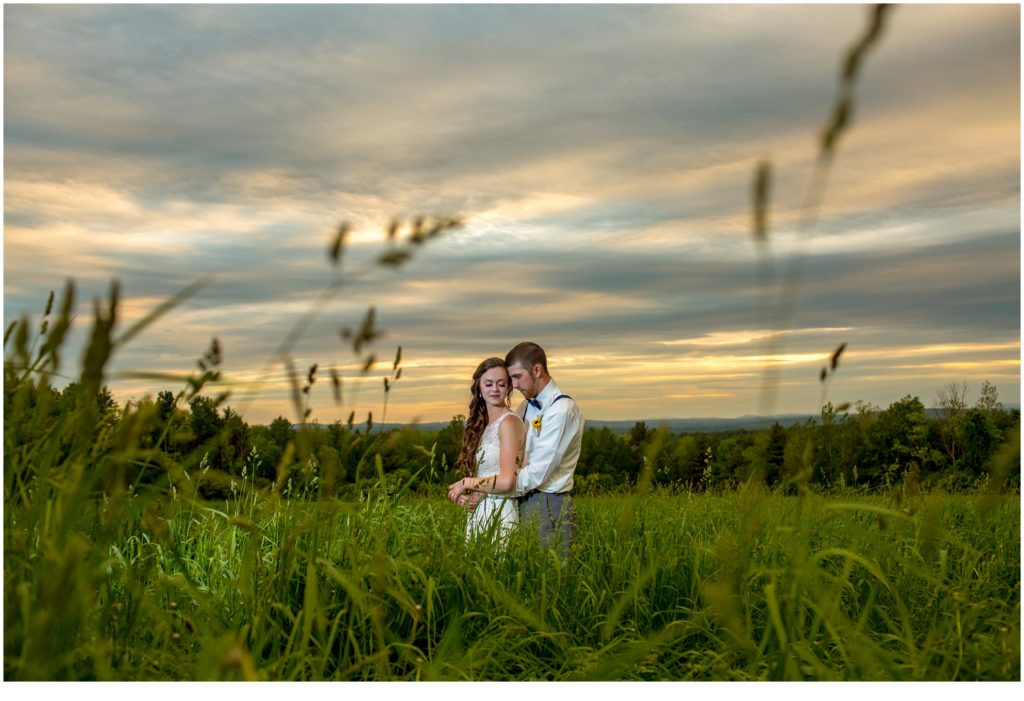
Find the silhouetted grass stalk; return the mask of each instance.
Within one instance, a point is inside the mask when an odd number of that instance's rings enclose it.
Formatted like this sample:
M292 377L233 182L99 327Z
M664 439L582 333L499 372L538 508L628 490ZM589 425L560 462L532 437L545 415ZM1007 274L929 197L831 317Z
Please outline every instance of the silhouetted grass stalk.
M819 149L797 223L796 247L789 257L784 277L776 290L774 265L771 258L768 231L768 217L771 183L771 165L767 162L759 163L755 171L753 190L753 232L759 255L758 278L760 286L768 288L767 299L759 303L759 313L768 323L769 334L765 342L764 356L768 359L784 353L785 340L783 332L791 326L806 261L807 247L816 225L831 173L839 139L849 129L855 105L854 90L866 54L881 39L891 7L888 3L871 6L867 28L862 36L851 46L843 60L840 75L838 95L828 122L820 135ZM765 360L758 414L767 415L774 413L779 371L775 363Z

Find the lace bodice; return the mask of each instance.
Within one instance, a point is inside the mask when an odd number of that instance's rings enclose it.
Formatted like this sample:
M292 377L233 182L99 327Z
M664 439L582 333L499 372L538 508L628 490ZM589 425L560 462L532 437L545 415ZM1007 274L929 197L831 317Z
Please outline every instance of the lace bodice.
M477 452L477 464L476 477L486 477L499 474L500 470L500 448L499 425L510 416L514 416L518 420L518 416L512 412L507 412L487 426L483 432Z

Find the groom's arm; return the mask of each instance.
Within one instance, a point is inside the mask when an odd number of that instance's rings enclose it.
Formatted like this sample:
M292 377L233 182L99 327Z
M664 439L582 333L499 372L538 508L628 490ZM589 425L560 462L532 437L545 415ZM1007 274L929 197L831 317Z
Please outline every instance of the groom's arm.
M530 453L526 458L526 464L517 477L516 490L520 495L528 493L543 484L561 464L580 426L582 418L577 407L572 403L568 403L566 410L552 411L543 415L540 434L534 439ZM536 431L528 423L526 431Z

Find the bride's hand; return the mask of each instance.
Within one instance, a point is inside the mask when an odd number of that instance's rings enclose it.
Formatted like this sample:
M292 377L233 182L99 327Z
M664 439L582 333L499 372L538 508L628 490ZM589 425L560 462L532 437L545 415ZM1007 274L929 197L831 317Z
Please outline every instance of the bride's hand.
M466 493L468 490L466 484L466 478L464 478L448 486L448 499L454 503L459 503L459 497Z
M480 491L472 491L458 498L458 503L468 511L473 511L476 507L484 498L484 493Z

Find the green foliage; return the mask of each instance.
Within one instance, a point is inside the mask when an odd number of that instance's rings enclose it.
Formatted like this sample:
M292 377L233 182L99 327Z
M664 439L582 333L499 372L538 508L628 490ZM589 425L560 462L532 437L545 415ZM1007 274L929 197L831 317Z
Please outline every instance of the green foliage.
M189 400L189 426L194 438L197 443L204 444L215 441L222 431L224 424L224 418L220 416L217 404L211 397L196 395Z
M1005 594L1019 589L1019 498L1003 496L992 511L979 510L979 497L932 495L899 507L882 498L783 497L750 487L726 496L667 495L583 497L578 501L580 532L568 564L518 533L504 550L464 541L464 516L439 496L412 499L379 493L360 502L253 499L252 483L242 482L227 509L142 494L115 512L112 502L98 502L68 518L62 548L47 540L60 533L26 520L32 515L19 507L5 514L5 679L258 680L911 680L1014 679L1019 677L1020 601Z
M994 449L1001 442L1001 433L988 413L978 408L972 408L966 412L962 428L965 449L962 461L963 469L972 476L981 476Z

